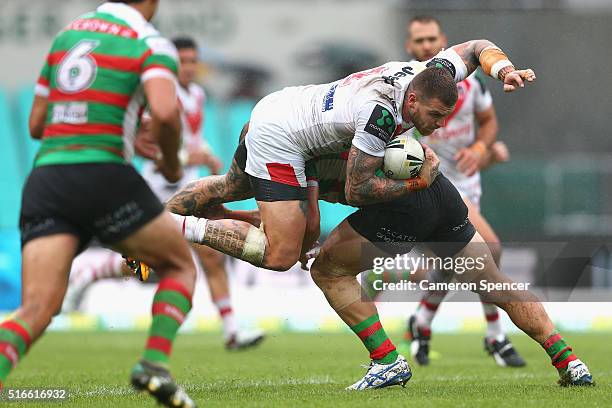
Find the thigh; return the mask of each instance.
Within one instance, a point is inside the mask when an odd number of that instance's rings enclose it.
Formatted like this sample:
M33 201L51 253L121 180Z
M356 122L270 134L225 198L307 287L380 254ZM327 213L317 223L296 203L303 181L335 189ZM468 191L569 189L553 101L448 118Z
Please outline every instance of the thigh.
M381 255L384 253L378 251L372 252L367 249L372 247L369 240L355 230L351 225L347 218L338 225L330 234L326 239L323 244L319 255L316 259L313 267L328 275L351 275L355 276L365 270L372 268L372 263L374 255Z
M256 201L260 211L261 220L268 243L269 251L272 253L285 252L292 257L295 255L299 256L306 226L306 201L301 201L293 200L291 201L274 201L270 202L262 201Z
M468 218L485 241L489 243L495 243L499 242L499 238L491 226L488 222L480 212L478 206L468 199L469 198L464 197L463 200L468 209Z
M178 228L176 223L172 218L169 213L164 212L126 238L112 245L114 249L132 258L137 259L158 270L187 268L191 267L195 269L189 247Z
M40 304L41 310L35 311L36 315L47 313L54 314L59 311L67 288L68 277L72 262L77 253L80 243L79 239L76 235L60 233L48 236L42 236L29 241L22 247L22 304L26 306Z

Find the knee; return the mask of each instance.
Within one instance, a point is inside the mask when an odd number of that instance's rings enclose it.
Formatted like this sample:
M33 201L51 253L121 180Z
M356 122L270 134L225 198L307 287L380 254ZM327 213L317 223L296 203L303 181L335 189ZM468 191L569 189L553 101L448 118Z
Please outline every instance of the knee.
M271 248L266 254L264 261L264 266L265 268L277 271L287 271L297 263L299 259L299 248L297 251L291 248L285 248Z
M493 259L496 265L499 267L502 253L502 246L500 241L496 236L495 239L487 242L487 244L490 250Z

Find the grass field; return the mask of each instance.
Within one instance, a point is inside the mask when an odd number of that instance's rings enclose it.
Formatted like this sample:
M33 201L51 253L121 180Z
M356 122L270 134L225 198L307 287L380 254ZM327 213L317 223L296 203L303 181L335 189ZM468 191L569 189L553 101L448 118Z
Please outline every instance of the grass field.
M542 349L523 335L514 335L513 340L529 364L523 369L500 369L482 350L482 337L477 335L437 335L431 345L438 356L427 369L411 364L414 376L405 388L397 387L364 392L345 392L344 387L357 380L366 371L359 366L369 361L360 343L352 334L341 334L282 334L270 336L257 350L229 353L223 350L219 335L206 334L182 335L177 342L173 359L173 373L201 406L214 407L279 407L302 406L350 407L359 406L472 407L477 406L518 408L552 406L609 406L612 393L612 356L609 351L611 334L571 334L565 335L582 360L587 362L597 382L597 387L564 389L556 386L556 373ZM9 379L8 388L38 388L65 387L71 392L70 400L50 406L123 407L155 406L150 397L133 393L127 381L131 367L139 355L145 340L145 333L50 333L39 342ZM50 407L48 403L13 403L9 406Z

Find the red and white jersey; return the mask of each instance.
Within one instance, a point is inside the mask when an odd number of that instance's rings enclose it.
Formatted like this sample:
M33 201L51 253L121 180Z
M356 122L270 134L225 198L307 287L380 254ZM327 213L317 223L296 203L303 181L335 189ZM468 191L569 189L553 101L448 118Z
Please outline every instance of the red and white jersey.
M492 104L492 98L483 81L475 72L467 78L457 84L458 92L458 100L454 110L449 117L445 126L438 129L428 136L423 136L420 140L431 147L440 158L440 170L454 185L462 195L471 200L474 204L478 204L481 193L480 173L478 172L469 177L457 170L454 157L459 150L474 144L476 131L475 114L490 108ZM416 130L412 128L411 132L416 135Z
M204 148L208 148L207 144L202 138L202 133L204 121L204 106L206 99L206 95L204 89L199 85L191 82L187 88L180 86L177 87L177 93L181 110L182 126L182 145L184 149L192 150Z
M177 93L181 112L182 130L182 140L181 155L186 155L188 150L203 149L209 149L208 145L202 137L202 133L204 121L204 106L206 99L204 88L192 82L187 88L181 86L177 86ZM163 202L170 198L176 191L188 183L199 178L199 166L184 167L184 177L176 183L169 183L160 173L155 171L155 164L151 161L147 160L143 166L143 176L157 196Z
M265 127L270 135L264 136L271 140L262 140L255 148L262 151L269 148L278 151L279 159L287 152L306 159L325 154L342 152L352 145L371 155L383 157L386 144L395 133L411 128L413 124L404 120L401 116L404 95L412 79L429 64L415 61L407 62L390 62L372 69L351 74L345 78L329 84L288 87L264 97L255 107L251 117L251 127ZM440 63L452 72L457 82L466 78L467 68L455 50L449 49L439 53L430 63ZM249 143L254 143L247 134L247 144L250 154L259 154L250 149Z

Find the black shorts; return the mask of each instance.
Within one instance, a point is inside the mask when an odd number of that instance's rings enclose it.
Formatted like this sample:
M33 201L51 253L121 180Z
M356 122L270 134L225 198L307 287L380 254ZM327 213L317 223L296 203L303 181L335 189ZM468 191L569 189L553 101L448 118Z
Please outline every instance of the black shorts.
M302 201L307 200L307 188L298 186L294 186L252 176L248 174L251 187L253 191L256 200L268 202L277 201L283 201L298 200ZM246 168L246 163L248 152L243 139L239 144L234 155L234 159L240 169L244 172Z
M22 245L35 238L62 233L69 233L79 237L81 251L94 236L103 244L112 244L124 239L162 213L163 206L137 171L131 165L114 163L88 163L84 164L52 165L36 167L29 176L23 189L20 219L21 241Z
M440 174L428 189L412 193L399 200L363 207L356 212L350 215L347 219L353 229L380 249L389 253L407 253L417 243L425 243L440 257L452 256L464 248L471 240L476 232L474 227L468 219L468 210L459 193L449 180Z

